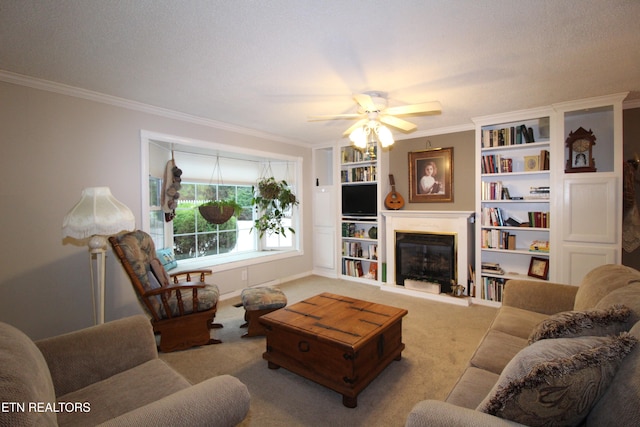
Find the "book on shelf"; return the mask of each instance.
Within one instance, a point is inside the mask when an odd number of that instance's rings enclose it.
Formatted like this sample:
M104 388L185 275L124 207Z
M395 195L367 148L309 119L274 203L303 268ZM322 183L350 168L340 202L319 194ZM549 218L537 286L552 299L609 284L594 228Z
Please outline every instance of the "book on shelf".
M344 259L343 262L343 274L348 276L357 277L362 277L364 273L361 260L354 260Z
M504 278L487 277L483 277L482 280L481 299L487 300L501 302L504 289L504 286L506 282Z
M481 264L482 273L494 274L503 275L505 271L501 268L499 263L483 262Z
M483 148L488 148L506 146L517 145L527 143L535 142L533 129L523 124L522 125L491 129L482 129L481 142Z
M550 212L533 211L528 213L529 222L532 227L541 228L549 228L550 221L549 216L550 218Z
M541 150L540 155L540 159L539 163L540 167L540 170L550 170L550 164L549 155L550 155L548 150Z
M513 162L512 158L504 158L500 155L483 155L481 163L481 172L485 174L506 173L513 172Z
M497 249L512 250L516 249L516 236L508 231L495 229L483 229L481 232L481 247L488 249Z
M549 251L549 241L538 240L534 240L530 245L529 250L533 252L541 252L548 253Z
M534 187L530 187L529 193L528 196L525 196L525 199L529 200L542 199L549 199L550 197L550 187L548 186L538 186Z

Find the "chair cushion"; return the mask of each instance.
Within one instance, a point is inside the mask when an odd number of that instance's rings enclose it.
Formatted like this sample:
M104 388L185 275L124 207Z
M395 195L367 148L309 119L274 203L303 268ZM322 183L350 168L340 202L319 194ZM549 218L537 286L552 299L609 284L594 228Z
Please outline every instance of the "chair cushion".
M243 290L241 294L242 303L246 311L250 311L270 309L277 309L286 306L287 302L285 294L279 288L261 287L256 288L248 288Z
M174 255L172 248L164 248L156 251L156 256L161 262L165 270L169 271L177 267L177 262Z
M531 426L550 425L579 425L585 418L593 406L608 388L622 359L630 352L637 342L636 338L625 332L619 336L563 338L538 341L522 350L505 368L493 389L478 407L480 411L523 424Z
M196 311L206 311L216 306L220 295L218 286L214 284L205 284L205 287L197 289L198 305ZM191 289L185 289L181 293L185 315L193 312L193 294ZM176 292L172 292L168 301L171 311L172 316L176 316L180 315L179 306L176 294ZM167 318L163 305L160 308L160 314L162 318Z
M48 366L42 354L33 341L22 332L14 327L5 323L0 323L0 402L10 402L22 404L24 408L16 407L7 412L0 412L0 426L56 425L56 413L52 411L40 412L29 410L29 404L53 405L55 407L56 399L55 392Z
M530 334L529 339L529 344L542 339L563 338L568 338L582 336L599 336L614 335L627 330L627 320L632 312L628 307L621 305L615 305L604 309L595 309L583 311L574 311L564 312L553 315L539 323Z
M189 387L191 385L186 379L160 359L154 359L138 366L60 397L60 401L77 402L89 402L91 411L81 412L59 413L59 425L96 425Z

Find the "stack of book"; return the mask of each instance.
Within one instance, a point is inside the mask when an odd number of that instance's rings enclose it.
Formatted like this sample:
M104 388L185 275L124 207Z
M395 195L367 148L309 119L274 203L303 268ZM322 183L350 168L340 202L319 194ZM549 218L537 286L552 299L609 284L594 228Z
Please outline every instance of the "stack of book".
M550 195L550 187L548 186L533 186L535 187L530 187L529 195L524 198L528 199L549 199Z
M482 262L481 266L482 270L482 273L498 275L504 275L504 270L501 268L499 263Z
M548 253L549 251L549 241L534 240L531 244L529 248L530 251L535 252L539 252Z

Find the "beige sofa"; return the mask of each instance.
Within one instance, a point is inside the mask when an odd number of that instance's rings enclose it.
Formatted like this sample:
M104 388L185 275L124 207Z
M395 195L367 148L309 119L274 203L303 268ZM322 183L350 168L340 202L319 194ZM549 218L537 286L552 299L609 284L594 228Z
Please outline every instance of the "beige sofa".
M221 375L193 385L158 358L155 338L149 320L143 316L134 316L48 339L34 342L19 330L5 323L0 324L0 426L37 425L78 425L157 426L161 425L218 426L235 426L244 419L249 409L250 396L245 385L230 375Z
M572 425L578 420L588 426L615 426L640 425L640 344L635 345L636 338L640 338L640 272L622 265L605 265L591 270L579 287L551 283L520 280L509 281L505 288L502 305L490 328L477 348L468 366L444 401L427 400L416 404L407 418L406 426L483 426L524 425ZM574 353L576 345L613 346L614 339L617 346L615 355L608 354L596 363L590 359L582 360L572 353L556 356L554 352L571 348ZM571 404L571 387L579 389L578 411ZM534 342L528 342L534 330L544 338ZM570 370L544 370L566 366L567 359L573 364ZM556 416L574 418L556 423L548 422ZM538 382L540 372L552 373ZM591 348L580 352L581 356L596 351ZM614 312L622 316L615 319L609 315ZM572 377L580 369L585 369L576 377ZM533 378L539 385L531 386ZM532 410L533 404L541 404Z

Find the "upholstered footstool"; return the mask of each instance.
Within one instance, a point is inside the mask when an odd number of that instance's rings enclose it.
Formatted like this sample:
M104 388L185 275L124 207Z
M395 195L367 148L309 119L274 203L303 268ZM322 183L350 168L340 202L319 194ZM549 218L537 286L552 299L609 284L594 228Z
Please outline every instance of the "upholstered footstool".
M265 328L259 323L258 318L261 316L286 306L287 302L286 296L280 289L267 287L259 287L257 288L248 288L243 290L241 294L242 304L245 310L245 323L240 327L247 327L247 331L242 337L248 337L265 335Z

